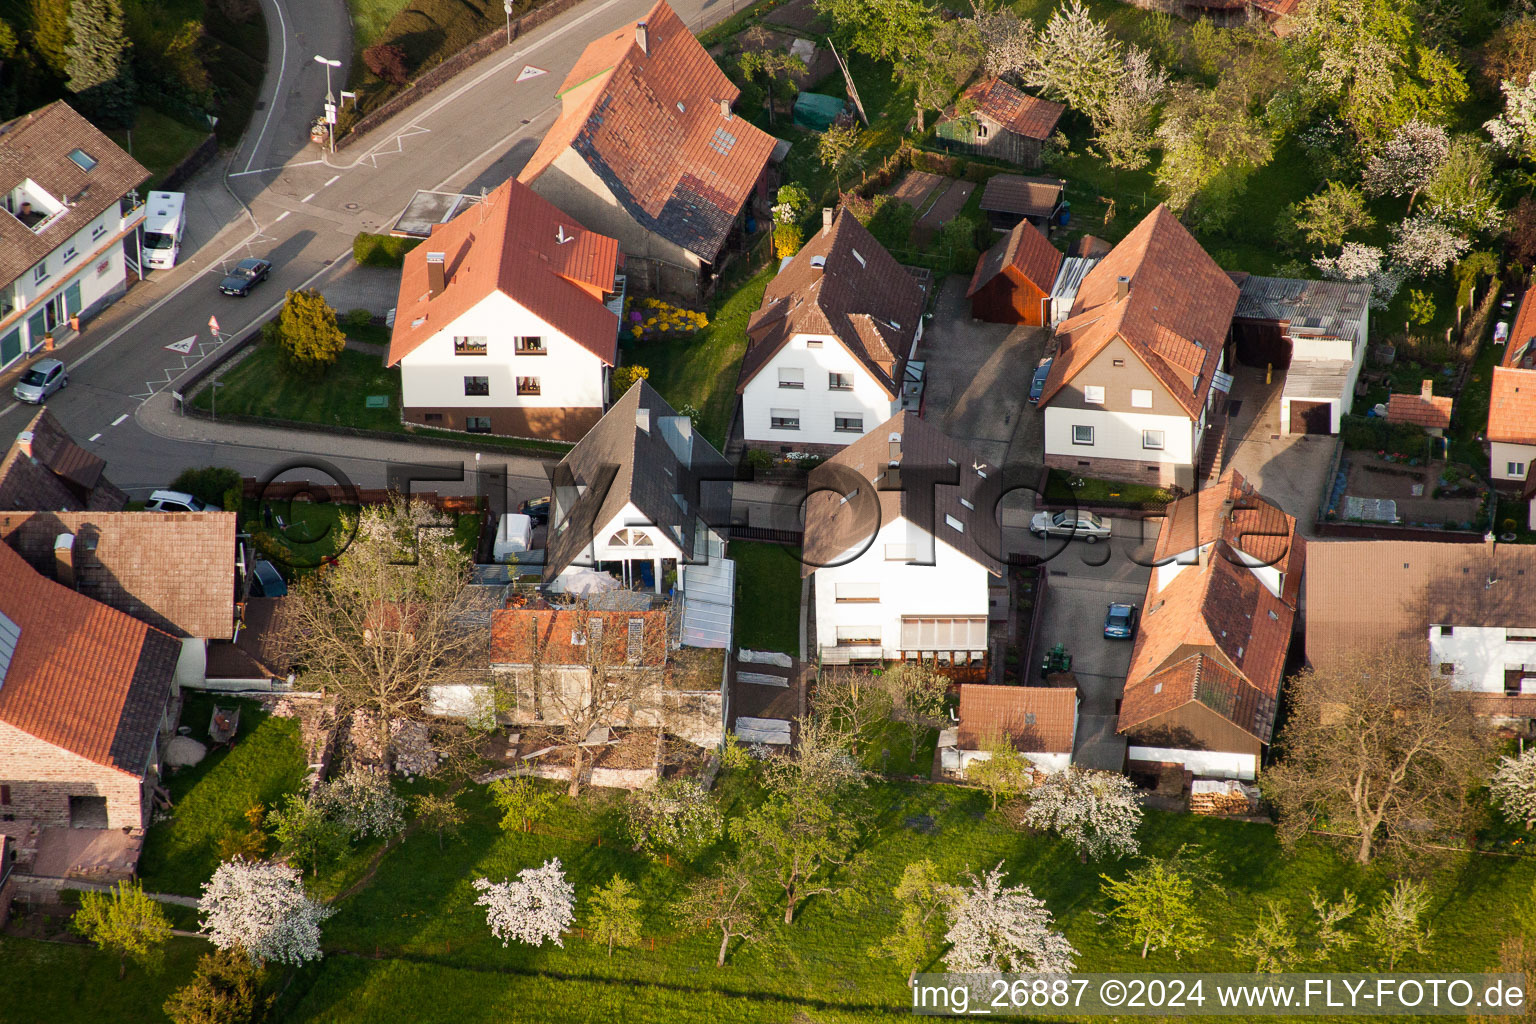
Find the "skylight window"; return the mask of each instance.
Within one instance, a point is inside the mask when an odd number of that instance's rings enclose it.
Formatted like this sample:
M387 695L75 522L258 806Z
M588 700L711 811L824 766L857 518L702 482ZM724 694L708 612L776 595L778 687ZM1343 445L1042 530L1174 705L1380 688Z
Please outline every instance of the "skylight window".
M6 674L19 641L20 628L17 623L0 611L0 688L4 685Z
M89 172L97 165L98 161L83 151L82 149L76 148L68 154L69 159L84 171Z

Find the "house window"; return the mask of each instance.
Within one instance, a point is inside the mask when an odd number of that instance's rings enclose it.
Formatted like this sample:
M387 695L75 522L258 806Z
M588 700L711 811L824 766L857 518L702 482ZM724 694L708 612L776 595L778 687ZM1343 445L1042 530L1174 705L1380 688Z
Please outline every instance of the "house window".
M1105 402L1105 389L1101 386L1095 386L1089 385L1083 387L1083 399L1085 403L1103 405Z
M539 377L516 377L516 393L520 396L537 396L541 394L541 381Z
M1439 664L1439 672L1441 676L1454 676L1456 669L1455 662L1443 662Z
M806 347L812 349L819 349L823 347L823 340L815 338L811 338L806 340Z
M956 517L950 514L945 514L945 524L958 532L964 533L964 524Z
M881 642L881 631L879 626L838 626L835 633L836 641L836 646L842 647L849 646L879 646Z
M94 225L91 232L91 239L94 241L102 237L107 232L107 225L103 222Z
M828 378L828 386L829 390L852 390L853 386L851 376L847 374L839 373L829 373Z
M1147 429L1142 431L1142 440L1143 448L1149 450L1163 450L1165 442L1165 434L1163 430L1157 430Z
M879 583L840 582L835 584L834 590L836 603L878 603L880 599Z
M485 376L464 376L464 396L489 396L489 378Z
M65 266L74 261L78 256L77 246L72 243L64 249L61 256L62 262Z
M1124 365L1124 359L1120 358L1117 358L1112 360L1113 367L1118 368L1122 368Z
M465 431L477 433L491 433L491 421L489 417L470 416L465 418Z
M68 158L78 166L83 171L90 172L99 162L81 149L77 148L68 153Z
M459 356L483 356L487 354L488 345L486 336L455 336L454 341L454 355Z
M1152 408L1152 392L1148 389L1131 389L1131 405L1135 408Z
M975 507L973 503L967 499L961 497L960 504L968 510L974 510Z
M9 785L0 785L0 806L6 806L11 804L11 791Z
M1526 464L1522 462L1507 462L1507 476L1522 478L1526 475Z
M1088 445L1090 446L1094 444L1094 427L1090 425L1084 425L1074 424L1072 427L1072 443L1075 445Z
M794 367L780 367L778 371L778 384L779 388L804 389L804 373L802 368Z
M542 336L517 336L514 342L514 350L517 355L542 355L547 353Z
M778 430L798 430L800 426L800 415L798 410L776 409L770 409L770 428Z
M834 414L834 431L839 432L848 432L863 433L862 414Z
M39 283L45 281L50 276L47 267L46 259L37 264L33 270L33 277L34 283Z
M1506 641L1516 643L1529 643L1536 642L1536 632L1526 629L1506 629Z
M1439 633L1441 637L1445 637L1454 635L1454 626L1439 626Z
M425 423L441 423L443 420L443 413L425 413L423 418Z
M986 139L989 135L989 127L984 123L978 121L976 127L976 139Z

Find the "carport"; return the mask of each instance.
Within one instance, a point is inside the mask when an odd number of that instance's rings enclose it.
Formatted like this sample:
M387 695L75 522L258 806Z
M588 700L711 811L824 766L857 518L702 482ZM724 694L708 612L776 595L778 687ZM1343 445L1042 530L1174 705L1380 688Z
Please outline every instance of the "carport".
M1281 396L1280 424L1283 434L1333 434L1338 432L1342 415L1350 404L1346 399L1353 387L1354 367L1352 363L1333 361L1293 362L1287 374Z

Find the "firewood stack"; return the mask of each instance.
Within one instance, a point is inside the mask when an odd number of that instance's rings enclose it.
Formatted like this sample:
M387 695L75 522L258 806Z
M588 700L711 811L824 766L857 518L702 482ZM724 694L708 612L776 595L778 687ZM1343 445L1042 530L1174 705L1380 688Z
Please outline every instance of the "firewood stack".
M1249 796L1241 785L1234 781L1198 780L1191 785L1190 808L1192 813L1210 815L1248 815L1253 809Z

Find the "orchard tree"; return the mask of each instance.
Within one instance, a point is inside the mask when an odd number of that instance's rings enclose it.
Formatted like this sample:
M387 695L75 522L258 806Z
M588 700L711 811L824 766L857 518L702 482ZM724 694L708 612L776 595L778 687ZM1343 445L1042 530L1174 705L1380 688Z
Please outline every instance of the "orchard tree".
M1122 934L1134 944L1140 943L1140 956L1144 959L1152 949L1173 952L1176 959L1205 947L1210 940L1196 907L1196 886L1201 880L1196 872L1188 870L1176 855L1166 859L1152 858L1119 881L1102 874L1102 893L1115 907L1109 914Z
M1367 210L1364 199L1359 189L1331 180L1325 189L1293 205L1291 211L1296 229L1309 244L1327 249L1342 246L1345 236L1351 232L1369 230L1377 223Z
M500 825L504 831L531 832L532 825L547 815L555 803L557 794L525 775L493 781L489 788L493 801L503 814Z
M1497 147L1520 159L1536 159L1536 70L1532 70L1523 82L1504 81L1499 84L1504 97L1504 112L1483 124Z
M940 928L946 910L961 894L959 887L944 881L933 862L927 858L906 864L901 880L892 891L901 913L895 930L870 950L872 956L890 958L907 971L909 986L919 969L931 959L941 937Z
M1033 765L1014 745L1012 738L1006 734L989 741L986 749L987 757L974 759L965 767L966 779L982 789L990 796L992 810L996 810L1000 800L1008 800L1027 792L1033 784Z
M896 77L913 88L917 133L924 133L926 110L943 108L976 67L974 45L966 23L960 20L936 21L926 36L912 38L895 66Z
M237 858L221 863L209 882L205 884L198 904L202 929L218 949L242 949L253 962L272 961L298 966L306 961L321 959L319 925L335 911L309 899L297 869L273 862L250 862Z
M718 875L698 877L688 884L685 894L675 909L687 925L696 929L717 928L722 936L715 966L723 968L731 940L736 937L749 942L757 940L757 923L764 909L756 891L754 873L743 860L733 860L723 865Z
M1235 201L1253 171L1271 161L1274 145L1269 129L1245 109L1231 103L1213 91L1183 83L1172 89L1156 134L1164 153L1154 176L1172 211L1182 216L1190 214L1208 227L1218 227L1232 214Z
M417 795L414 799L417 821L422 827L436 832L440 852L443 848L444 832L455 833L467 820L467 812L457 804L453 794L428 794Z
M627 830L636 851L644 850L654 856L664 852L671 852L686 860L691 860L716 841L722 835L723 817L714 800L698 781L690 778L659 779L645 787L630 793L625 804Z
M1520 823L1528 830L1536 825L1536 746L1515 757L1506 756L1501 758L1490 782L1490 793L1492 802L1499 807L1503 816L1512 823Z
M843 172L856 162L855 154L862 143L862 132L856 124L832 125L822 132L817 144L818 160L831 170L840 193Z
M950 927L945 938L952 945L944 960L949 971L959 973L995 972L1014 973L1070 974L1077 954L1063 934L1053 928L1054 919L1043 901L1035 897L1027 886L1005 886L1001 862L983 876L968 875L970 882L949 906Z
M117 127L130 127L134 121L136 90L133 78L131 44L125 31L120 0L71 0L68 19L71 41L66 48L67 87L97 122Z
M635 885L617 873L607 885L594 889L591 898L591 912L594 940L607 943L610 958L615 944L626 947L633 946L639 941L641 922L639 911L642 901L633 895Z
M1084 859L1136 854L1140 846L1136 834L1142 819L1143 811L1132 782L1122 774L1071 767L1047 775L1032 791L1024 820L1028 826L1053 832L1072 843Z
M894 700L891 690L882 677L863 669L839 668L824 671L817 680L811 699L811 711L816 720L827 729L842 736L853 753L857 754L861 736L872 727L889 719L894 709Z
M1481 68L1485 80L1491 87L1506 82L1523 82L1536 70L1536 18L1528 14L1505 24L1495 31L1484 47Z
M1253 959L1256 972L1273 974L1299 971L1330 962L1335 952L1348 949L1355 944L1355 937L1343 929L1343 924L1357 911L1357 902L1352 892L1346 889L1336 901L1325 900L1313 889L1309 895L1314 914L1310 921L1296 921L1285 907L1271 898L1261 909L1255 926L1238 934L1233 949L1239 956Z
M1529 271L1536 262L1536 200L1529 196L1522 196L1508 216L1504 233L1506 254L1510 260Z
M769 124L773 125L774 109L774 94L781 86L780 80L782 76L805 73L807 68L803 60L784 50L745 50L737 59L743 76L750 82L761 76L765 79L768 95Z
M1470 249L1470 241L1451 226L1431 216L1421 213L1392 226L1393 240L1388 250L1395 265L1416 276L1423 277L1445 272Z
M314 798L327 815L337 821L353 841L369 838L389 839L405 830L405 800L393 791L386 773L374 767L355 765L338 778L321 784Z
M1317 256L1313 262L1325 279L1369 284L1371 291L1370 305L1374 308L1383 309L1389 305L1401 286L1406 275L1401 268L1387 264L1385 252L1377 247L1357 242L1346 242L1337 256Z
M1148 52L1132 45L1127 48L1122 64L1122 72L1118 86L1109 95L1103 104L1100 118L1095 123L1094 143L1112 167L1137 171L1150 161L1149 152L1156 142L1154 127L1158 106L1168 91L1169 79L1167 73L1154 62Z
M28 34L32 50L37 53L45 67L59 78L68 78L71 45L70 0L30 0L27 5L30 15L31 28Z
M263 992L261 972L240 949L219 949L199 958L192 981L174 992L164 1004L164 1011L174 1024L254 1024L271 1006L273 997Z
M473 887L481 893L475 904L487 909L487 923L494 936L501 939L505 948L513 939L534 946L541 946L548 940L563 948L562 935L569 929L574 919L574 887L566 880L559 858L553 858L539 867L521 870L516 882L491 883L485 876L474 880Z
M1493 163L1490 154L1490 145L1474 135L1459 135L1452 140L1448 154L1424 192L1430 215L1464 234L1494 231L1503 219L1499 196L1495 187Z
M1408 212L1412 213L1413 205L1421 191L1434 179L1450 150L1450 139L1444 127L1418 120L1410 120L1400 126L1385 140L1371 157L1365 169L1362 186L1367 196L1408 196Z
M846 39L849 47L879 61L894 61L928 38L938 19L938 13L927 0L815 0L816 11L827 18L837 28L840 38Z
M1279 741L1279 761L1263 774L1262 786L1279 813L1279 836L1288 847L1325 821L1329 833L1346 833L1340 842L1352 848L1357 862L1365 865L1384 848L1415 849L1461 822L1466 794L1481 776L1489 756L1487 736L1453 679L1431 671L1422 650L1406 644L1354 651L1323 667L1305 669L1290 680L1291 712Z
M163 956L163 947L171 936L170 924L160 904L146 894L138 881L120 881L106 893L86 891L82 895L81 904L71 920L72 928L103 952L119 955L119 980L125 976L127 962L131 958L145 968L157 968Z
M337 324L336 312L318 290L288 291L286 301L278 319L277 336L289 361L297 367L305 369L323 369L336 362L345 346L345 336Z
M1400 878L1364 922L1365 937L1379 954L1379 967L1392 972L1401 958L1411 953L1426 954L1431 930L1421 922L1429 902L1429 889L1421 882Z
M320 866L338 858L347 846L350 837L345 826L329 814L319 800L292 793L287 795L284 804L267 814L267 823L279 845L281 851L290 861L307 870L312 875L317 874Z

